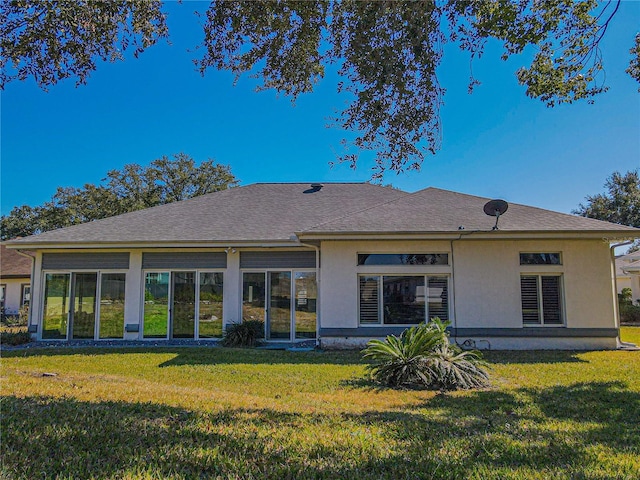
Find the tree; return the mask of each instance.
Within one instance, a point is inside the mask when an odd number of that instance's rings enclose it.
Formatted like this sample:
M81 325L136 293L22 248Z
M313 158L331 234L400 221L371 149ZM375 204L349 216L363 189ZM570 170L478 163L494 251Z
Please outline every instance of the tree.
M616 171L605 181L606 193L586 196L586 205L581 204L572 213L587 217L640 228L640 177L637 169L623 175ZM640 245L637 240L631 249L637 249Z
M455 42L475 60L482 56L487 41L494 39L504 44L503 60L536 47L531 65L515 72L527 95L541 100L549 106L591 98L607 89L603 82L603 63L598 46L620 5L620 0L601 2L594 0L515 0L508 2L444 0L362 2L357 0L269 1L252 2L213 0L203 18L204 39L201 46L205 54L195 61L203 75L210 67L230 70L238 77L248 72L263 81L258 89L274 89L291 97L293 101L302 93L312 92L330 64L338 64L340 79L338 90L350 93L353 100L334 122L343 128L358 133L352 145L360 150L375 150L378 178L386 170L419 169L426 153L435 153L439 149L441 130L439 111L444 93L437 76L445 41ZM95 59L122 59L121 51L133 42L136 55L168 34L160 2L149 1L139 2L35 2L12 0L0 4L0 16L2 83L31 76L44 88L63 78L74 77L82 84L95 68ZM627 73L640 82L640 37L636 37ZM355 167L359 155L347 151L339 158ZM480 84L470 71L469 90ZM5 73L7 62L12 64L16 74Z
M112 170L108 172L103 185L85 184L82 188L68 187L59 187L49 202L40 206L32 207L25 205L13 208L9 215L0 217L0 238L5 240L19 236L26 236L141 209L186 199L236 186L238 182L231 172L230 166L215 164L213 160L204 161L198 166L189 155L178 153L171 158L164 156L155 160L145 167L137 164L126 164L122 170Z

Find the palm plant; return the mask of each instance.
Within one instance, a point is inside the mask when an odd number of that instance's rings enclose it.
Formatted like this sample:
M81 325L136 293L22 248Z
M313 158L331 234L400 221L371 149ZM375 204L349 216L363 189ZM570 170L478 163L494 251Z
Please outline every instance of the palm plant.
M486 364L478 351L463 351L456 345L451 345L446 329L449 324L436 317L428 323L421 324L407 329L399 336L390 335L384 340L371 340L363 351L364 357L373 361L366 367L372 377L379 382L391 387L419 386L442 389L475 388L488 385L488 375L484 368Z

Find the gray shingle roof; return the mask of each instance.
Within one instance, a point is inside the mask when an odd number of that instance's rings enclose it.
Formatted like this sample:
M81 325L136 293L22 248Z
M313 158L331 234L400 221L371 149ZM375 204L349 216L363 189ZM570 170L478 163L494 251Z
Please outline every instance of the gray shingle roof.
M408 194L399 190L365 183L326 183L322 189L313 193L309 183L265 184L259 183L212 193L191 199L138 211L19 239L15 243L43 244L66 243L176 242L257 241L289 241L294 232L306 229L347 212L354 212L372 205L386 202Z
M327 183L321 190L310 193L310 183L270 183L238 187L171 204L160 206L16 240L10 243L31 245L117 243L243 242L289 241L294 232L308 238L321 234L356 233L433 233L456 232L461 224L468 230L491 230L495 220L485 215L482 208L488 199L434 188L428 188L412 194L391 188L362 183ZM640 236L640 230L610 223L511 203L509 209L500 219L500 232L604 232L617 235Z
M491 230L496 220L483 213L483 206L489 199L430 187L387 203L354 213L345 214L339 218L330 220L306 230L304 234L321 233L369 233L392 232L456 232L462 225L466 231L478 230L482 231ZM518 204L510 203L507 211L499 220L499 229L504 232L566 232L570 231L613 232L629 232L629 236L640 236L640 229L615 224L573 215L565 214Z

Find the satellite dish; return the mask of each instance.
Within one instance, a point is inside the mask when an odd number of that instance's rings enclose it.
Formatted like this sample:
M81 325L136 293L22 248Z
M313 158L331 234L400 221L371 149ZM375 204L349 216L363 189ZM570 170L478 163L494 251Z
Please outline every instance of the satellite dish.
M499 199L494 199L496 200L491 200L484 205L483 209L485 214L491 216L496 216L496 222L492 230L498 230L498 223L499 217L505 213L508 209L508 204L506 201Z

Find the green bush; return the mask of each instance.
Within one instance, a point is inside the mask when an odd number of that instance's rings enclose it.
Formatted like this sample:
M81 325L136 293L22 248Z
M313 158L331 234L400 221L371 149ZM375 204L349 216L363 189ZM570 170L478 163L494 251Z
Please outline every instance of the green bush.
M262 338L264 338L264 322L257 320L249 320L241 323L228 325L223 335L223 338L221 344L226 347L253 347L257 346Z
M0 344L13 346L25 344L31 342L31 336L25 328L8 328L0 330Z
M637 325L640 325L640 306L628 304L620 304L620 317L621 323Z
M484 387L489 384L489 378L485 368L486 364L478 351L464 351L456 345L450 344L446 328L449 322L443 322L437 317L430 322L406 329L399 337L392 335L383 340L371 340L363 351L364 357L373 361L366 368L375 380L390 387L422 387L445 390L463 389Z

